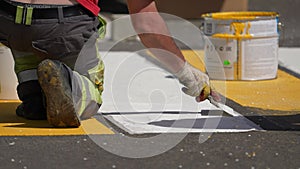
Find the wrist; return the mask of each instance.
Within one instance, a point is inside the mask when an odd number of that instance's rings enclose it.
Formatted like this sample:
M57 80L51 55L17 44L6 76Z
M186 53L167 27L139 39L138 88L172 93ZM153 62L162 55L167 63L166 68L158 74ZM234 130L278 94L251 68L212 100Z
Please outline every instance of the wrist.
M179 69L173 74L179 79L182 77L186 76L186 75L189 71L190 64L186 61L182 62L182 65L179 65L181 66L177 68Z
M181 62L176 62L178 63L174 64L173 69L173 73L176 74L184 69L185 66L187 62L185 61L179 61Z

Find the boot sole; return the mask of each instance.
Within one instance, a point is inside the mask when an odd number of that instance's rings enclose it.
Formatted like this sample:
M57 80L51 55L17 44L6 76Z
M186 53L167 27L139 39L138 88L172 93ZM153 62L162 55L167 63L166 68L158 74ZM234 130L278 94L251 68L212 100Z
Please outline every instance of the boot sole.
M41 62L38 68L38 76L39 82L41 86L46 97L47 115L47 119L50 124L55 127L80 127L80 122L75 111L74 105L73 103L71 90L67 86L66 81L63 76L59 73L60 67L53 63L53 61L47 60Z

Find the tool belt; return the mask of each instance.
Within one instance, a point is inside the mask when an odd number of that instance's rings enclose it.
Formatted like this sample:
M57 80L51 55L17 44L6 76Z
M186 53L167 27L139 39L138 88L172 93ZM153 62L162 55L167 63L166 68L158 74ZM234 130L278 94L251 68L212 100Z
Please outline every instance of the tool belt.
M65 6L61 5L48 5L30 4L18 2L8 2L4 0L0 0L0 11L2 11L6 13L14 18L16 18L18 14L18 8L22 8L22 12L25 13L29 11L27 10L31 10L32 13L31 18L34 19L58 19L59 17L58 9L61 8L63 12L63 17L69 17L81 15L88 15L93 16L93 14L86 9L80 5Z

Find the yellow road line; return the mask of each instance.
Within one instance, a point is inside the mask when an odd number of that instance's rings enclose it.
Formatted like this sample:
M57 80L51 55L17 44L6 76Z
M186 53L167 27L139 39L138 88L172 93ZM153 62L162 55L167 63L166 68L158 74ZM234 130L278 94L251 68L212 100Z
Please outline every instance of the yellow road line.
M76 135L99 134L115 134L111 130L99 122L95 119L90 119L82 121L82 125L78 128L52 128L46 120L40 121L26 120L15 115L15 109L20 102L10 101L6 101L0 100L0 136L49 136L72 135Z
M242 106L259 108L264 109L270 110L289 111L300 111L300 79L278 69L278 77L272 80L252 81L212 81L213 85L225 96L230 99L242 105ZM204 56L204 51L190 51L188 50L183 52L187 60L193 65L202 70L204 70L204 64L203 60ZM225 87L225 90L219 90L218 87L222 88Z

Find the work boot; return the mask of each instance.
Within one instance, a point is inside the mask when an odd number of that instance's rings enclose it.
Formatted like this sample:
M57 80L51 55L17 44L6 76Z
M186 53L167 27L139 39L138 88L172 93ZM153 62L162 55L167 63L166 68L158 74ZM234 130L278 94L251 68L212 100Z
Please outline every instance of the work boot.
M73 103L71 85L71 80L69 70L67 66L62 63L58 61L53 61L48 59L41 62L38 67L38 79L41 86L45 95L46 99L47 118L49 123L55 127L76 127L80 126L80 122L75 110L74 104Z
M25 82L19 84L17 88L17 91L19 98L22 102L17 108L16 110L16 114L21 117L23 117L30 120L45 120L47 119L46 110L44 106L42 90L37 80L34 80Z

